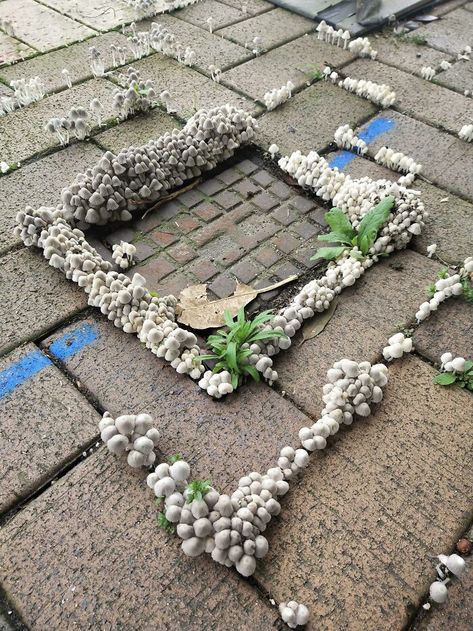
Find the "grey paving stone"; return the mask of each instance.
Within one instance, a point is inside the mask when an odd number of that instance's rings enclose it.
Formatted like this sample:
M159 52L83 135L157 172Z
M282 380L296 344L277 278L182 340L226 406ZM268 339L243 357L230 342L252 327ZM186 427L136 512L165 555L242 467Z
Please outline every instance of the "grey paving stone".
M407 250L398 253L373 267L352 287L342 293L334 315L322 333L301 345L297 337L288 351L282 353L275 358L275 368L279 374L279 388L285 391L296 404L308 414L317 418L321 410L321 394L314 396L313 388L309 384L324 383L325 374L334 362L344 357L359 361L378 358L389 337L400 323L405 323L414 317L419 304L424 301L426 288L442 267L439 263L411 251Z
M75 86L58 94L51 95L38 102L0 118L0 154L7 163L22 161L32 156L45 151L59 144L51 135L44 130L44 126L52 116L61 116L66 115L70 108L79 104L88 108L91 98L98 97L104 106L104 121L114 116L112 108L112 94L114 86L111 82L104 79L96 79Z
M181 123L158 108L144 114L138 115L130 119L108 129L96 135L93 139L103 147L117 153L124 147L133 146L139 146L147 143L151 138L156 138L165 133L181 127Z
M28 204L35 207L46 206L56 207L60 200L61 189L73 182L77 173L94 164L103 153L92 144L81 143L72 146L23 167L5 176L0 178L0 197L3 201L0 216L0 254L21 243L21 239L13 235L13 230L16 224L15 219L17 212L24 209Z
M330 440L330 447L313 455L303 478L286 496L280 518L268 528L269 554L257 565L256 578L278 603L289 593L294 594L311 610L310 629L373 631L408 628L411 616L423 602L430 582L434 579L433 555L437 549L452 550L457 535L468 523L471 513L473 475L471 467L471 398L466 391L442 392L432 382L434 368L415 357L407 357L392 365L384 399L369 418L356 420L350 428L345 428ZM312 397L321 401L324 376L307 382ZM453 617L451 623L434 627L435 631L456 628ZM431 462L442 462L441 476ZM450 511L444 511L445 501ZM452 418L456 426L452 432Z
M458 264L473 252L473 205L456 196L428 183L421 179L417 179L413 187L421 192L421 197L429 214L425 222L425 226L420 236L414 237L411 243L411 247L421 254L427 255L427 246L433 243L437 243L437 254L444 260L452 264ZM356 157L342 170L354 177L362 177L367 176L373 179L390 179L394 181L401 175L361 157Z
M44 0L44 3L59 12L100 31L107 31L120 25L130 23L136 20L136 14L133 8L121 0L86 0Z
M9 64L27 58L37 53L34 49L22 42L0 31L0 66L4 64Z
M243 13L239 7L234 7L216 0L207 0L204 2L198 2L173 12L173 16L200 27L201 29L209 30L209 26L207 22L208 18L212 16L212 29L215 30L236 22L247 19L248 15Z
M423 66L429 66L436 69L442 60L452 61L453 56L437 50L425 45L417 44L413 41L409 41L410 36L415 38L418 31L414 31L410 34L406 34L402 39L390 33L380 34L373 43L374 48L378 51L377 60L383 63L397 67L406 72L410 72L420 76L421 70Z
M85 307L87 302L85 293L74 284L66 280L63 274L51 267L38 251L32 251L25 249L7 254L0 258L0 285L2 293L2 301L0 307L0 320L2 324L2 335L0 341L0 355L23 343L34 339Z
M389 132L381 135L370 144L368 150L369 154L374 156L381 146L387 145L410 156L423 165L422 174L431 182L439 187L473 201L473 145L463 141L450 134L434 128L419 121L414 120L396 112L389 112L389 119L396 125ZM382 114L378 117L387 118L386 114Z
M265 50L269 50L301 35L315 30L315 22L280 8L277 8L270 11L217 31L218 34L243 46L248 45L248 49L252 51L252 42L254 37L258 36L262 38L262 45Z
M230 41L221 37L220 31L211 33L209 31L179 19L171 15L159 15L159 23L165 26L176 36L176 40L182 44L183 48L189 46L196 52L196 59L194 67L198 68L210 76L209 65L213 64L222 70L251 58L253 56L251 51L236 43ZM165 85L161 81L159 85ZM157 57L161 58L162 54Z
M42 52L82 40L93 35L94 31L89 28L62 15L32 0L3 0L0 4L0 17L11 21L16 36L28 45Z
M272 50L232 69L224 73L222 79L228 84L257 99L262 100L266 92L283 85L289 80L299 89L314 79L317 72L321 72L327 63L333 66L340 66L355 58L348 51L320 42L314 34L308 34Z
M197 110L204 107L208 108L229 103L242 108L251 113L255 114L261 111L261 107L248 99L237 94L197 72L172 59L158 55L154 55L148 58L133 63L133 67L139 70L142 76L154 80L157 86L165 86L172 96L174 105L178 116L185 119L189 118Z
M396 92L396 101L393 108L405 114L456 134L464 122L468 122L473 115L473 99L468 99L462 95L430 82L406 73L398 69L376 62L359 59L345 68L344 72L354 78L361 78L367 76L373 81L389 85Z
M471 61L461 60L454 64L446 71L444 71L435 76L435 80L442 85L444 85L449 88L463 92L467 89L470 93L470 98L473 93L473 65Z
M30 629L76 629L118 627L126 629L180 629L188 631L252 631L273 631L278 623L278 613L250 584L209 558L190 559L182 553L177 540L156 527L157 507L144 481L144 472L133 472L119 459L112 457L104 447L81 464L17 515L1 532L2 582L8 594L14 596L16 607Z
M471 333L473 329L473 304L467 301L462 297L448 299L442 306L417 328L414 334L414 345L417 352L439 366L442 354L446 352L469 359L473 358L473 337ZM435 281L433 276L431 283Z
M0 97L7 96L12 96L13 94L13 90L9 87L6 85L2 83L0 83Z
M22 63L18 63L13 66L0 69L0 77L8 83L13 79L28 78L36 76L40 76L48 93L66 88L61 72L65 67L69 72L73 83L80 82L93 77L90 67L89 46L95 46L101 55L107 70L112 67L112 59L110 49L112 43L123 47L127 52L127 61L132 61L132 54L123 34L112 32L51 52L46 55L41 55Z
M98 422L101 418L85 398L35 345L29 344L0 359L0 414L2 418L0 449L3 473L0 485L0 512L10 509L13 505L30 494L50 479L62 468L82 451L84 447L98 434ZM13 380L19 384L13 388Z
M236 8L242 12L243 16L251 16L260 14L270 10L274 9L274 5L271 3L264 0L220 0L225 4L232 7Z
M454 54L461 52L468 45L473 46L473 16L470 11L466 11L462 8L450 12L437 21L431 22L423 26L415 31L415 35L425 38L428 45L443 51Z
M261 469L271 466L283 441L287 441L308 419L289 402L263 383L247 385L237 395L218 402L212 400L187 376L178 375L171 367L142 346L136 337L120 331L100 315L86 321L98 328L98 340L65 360L65 366L97 399L102 407L114 414L131 413L135 409L145 410L156 418L162 438L158 449L164 454L180 453L191 462L193 478L211 479L219 490L231 489L242 475L257 466ZM75 329L79 325L75 323L45 340L44 345L50 349L55 339ZM251 436L248 430L248 418L252 419ZM206 440L201 439L205 432Z
M348 123L352 125L359 121L365 120L376 111L374 106L367 101L351 94L327 82L320 82L294 96L286 103L276 109L263 115L259 120L260 132L256 139L256 143L266 148L273 142L277 143L283 155L296 150L309 151L313 149L320 150L333 140L333 135L338 126Z

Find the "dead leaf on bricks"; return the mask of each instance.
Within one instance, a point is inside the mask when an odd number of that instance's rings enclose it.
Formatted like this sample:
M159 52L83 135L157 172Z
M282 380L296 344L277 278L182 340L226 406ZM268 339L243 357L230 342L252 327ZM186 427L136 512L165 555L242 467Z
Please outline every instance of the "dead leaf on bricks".
M178 314L177 321L194 329L200 330L219 327L225 324L224 313L228 310L234 318L241 307L245 306L255 299L258 294L270 291L297 279L296 274L270 286L261 289L257 289L237 281L233 295L214 301L209 301L207 297L207 284L194 285L186 288L181 292L176 310Z
M300 346L306 341L315 337L323 331L334 314L338 304L338 300L336 297L331 303L328 309L312 319L304 325L302 332L303 339L299 345Z

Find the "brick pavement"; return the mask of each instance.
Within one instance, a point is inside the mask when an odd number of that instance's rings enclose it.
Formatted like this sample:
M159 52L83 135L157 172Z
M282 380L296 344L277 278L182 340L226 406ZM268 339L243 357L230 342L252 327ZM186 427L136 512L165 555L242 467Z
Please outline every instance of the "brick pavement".
M426 257L426 246L436 241L441 258L455 264L473 252L473 148L455 135L473 112L464 91L471 88L471 62L455 57L471 41L472 3L451 2L434 9L442 18L399 38L386 29L372 43L379 52L377 61L355 60L349 52L317 41L313 23L259 0L208 0L157 18L197 53L196 66L190 69L155 52L136 62L128 49L126 61L171 94L177 110L173 116L157 109L116 125L93 129L92 139L60 149L42 130L47 119L99 96L111 120L111 95L120 71L92 80L87 46L96 46L111 69L110 43L126 46L126 37L115 29L136 19L133 10L122 0L44 0L0 0L0 18L12 19L14 33L0 31L0 91L7 95L10 80L41 75L48 95L41 101L0 118L0 161L21 162L20 170L0 177L0 453L5 470L0 483L2 587L9 604L0 610L0 627L20 628L8 611L13 610L31 631L101 628L139 631L151 629L280 629L284 627L270 601L299 599L312 610L308 629L470 631L473 612L467 595L473 572L470 566L464 581L452 587L448 604L425 612L421 607L434 570L429 556L453 550L456 539L473 522L472 471L472 396L459 390L441 390L432 384L433 366L445 350L472 357L473 310L460 299L450 301L414 332L415 355L393 367L386 397L373 416L340 433L330 449L317 455L308 471L284 501L283 512L267 532L271 550L250 582L206 559L189 560L179 551L178 542L155 528L155 508L139 474L130 471L95 445L99 414L147 410L160 420L162 453L183 452L199 477L208 478L221 490L230 490L243 473L272 466L280 446L293 442L299 427L318 417L325 370L340 356L376 359L388 335L411 318L441 264ZM316 272L310 259L324 225L325 206L290 183L263 152L272 141L284 151L330 150L335 127L345 123L365 129L375 120L388 119L390 130L374 139L365 158L355 157L343 169L356 176L398 177L371 160L384 143L421 161L426 181L417 180L430 215L424 232L403 252L373 268L356 286L344 294L325 332L301 345L300 338L275 363L281 378L274 388L254 383L221 403L214 401L88 307L82 293L12 235L15 213L26 204L56 206L60 190L102 153L142 143L182 124L197 108L215 106L229 100L259 116L260 134L254 144L176 198L128 225L92 232L90 238L106 256L121 238L135 242L139 269L162 294L204 281L215 298L231 294L236 279L260 288L294 273L305 281ZM317 78L326 62L350 75L390 84L399 95L395 107L386 112ZM263 112L263 93L291 79L298 94L274 112ZM296 290L290 287L261 296L251 309L278 305ZM419 78L422 65L437 67L444 58L453 64L430 83ZM255 58L248 45L255 36L262 37L264 52ZM213 63L224 70L220 85L211 80L208 66ZM75 87L66 89L60 73L68 67ZM214 33L208 31L207 16L214 16ZM137 24L137 30L149 29L150 20Z

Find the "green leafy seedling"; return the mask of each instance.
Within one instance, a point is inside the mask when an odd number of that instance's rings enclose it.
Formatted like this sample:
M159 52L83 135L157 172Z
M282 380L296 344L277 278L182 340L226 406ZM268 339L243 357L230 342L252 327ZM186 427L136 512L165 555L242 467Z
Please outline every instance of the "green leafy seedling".
M241 307L235 320L227 309L224 314L226 329L219 329L215 335L208 336L207 341L213 352L208 354L200 355L195 359L216 361L213 372L229 371L231 378L231 383L235 390L247 375L256 381L260 381L260 375L254 366L247 363L247 358L253 353L248 347L256 341L287 337L282 331L263 330L261 327L272 318L272 311L264 311L251 320L246 320L244 308Z
M187 494L186 500L189 504L196 500L202 500L205 494L209 492L211 488L211 483L207 480L193 480L186 486Z
M183 458L181 454L173 454L175 455L171 455L168 459L169 464L173 464L178 461L181 460L183 460Z
M454 384L462 388L473 391L473 361L469 360L465 362L464 372L441 372L434 377L434 383L438 385L449 386Z
M159 512L157 516L157 523L159 528L160 528L169 534L173 534L175 530L175 529L171 522L168 520L163 512Z
M318 250L311 260L336 260L349 249L354 258L362 259L366 256L376 239L381 228L387 221L395 201L394 196L387 196L368 212L361 220L357 232L341 209L334 208L324 215L331 231L318 237L319 241L341 244L337 246L322 248ZM356 247L358 251L352 249Z

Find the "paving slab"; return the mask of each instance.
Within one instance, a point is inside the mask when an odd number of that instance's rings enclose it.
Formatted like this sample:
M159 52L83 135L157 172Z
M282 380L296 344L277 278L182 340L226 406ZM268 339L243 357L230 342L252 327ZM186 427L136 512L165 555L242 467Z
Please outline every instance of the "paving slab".
M193 476L197 478L209 479L221 490L233 490L239 478L250 471L266 469L274 464L279 451L308 419L289 402L263 383L249 385L241 389L237 396L214 402L190 378L178 374L168 365L142 346L135 336L128 335L117 329L104 318L97 316L86 321L99 332L95 342L64 360L64 365L81 384L93 394L100 406L114 414L124 414L139 410L146 411L156 418L162 437L159 448L166 457L179 452L191 463ZM75 323L44 341L44 346L54 353L54 343L57 338L74 331L80 324Z
M89 47L94 45L101 54L106 70L112 69L112 60L110 48L110 44L121 45L127 53L127 63L132 60L133 56L125 38L122 34L115 32L105 34L97 36L86 41L50 52L46 55L41 55L13 66L0 69L0 77L8 83L12 80L23 78L27 80L32 77L40 76L44 84L46 92L53 92L64 89L66 85L61 74L64 68L68 70L73 83L81 82L93 76L90 66L90 60Z
M370 60L359 59L344 68L344 73L354 78L368 77L372 81L388 85L396 92L396 101L393 108L408 116L413 117L434 126L447 130L456 135L463 124L468 122L473 116L473 100L438 85L434 83L406 73L398 69Z
M5 353L24 342L32 340L56 326L62 321L86 307L86 295L71 282L66 280L63 274L51 267L39 252L23 249L5 255L0 260L0 286L2 290L2 301L0 309L0 320L2 324L2 336L0 342L0 354Z
M0 66L4 64L9 64L29 57L36 54L37 51L24 43L0 31Z
M426 43L432 47L449 53L456 54L462 52L467 45L473 46L473 16L470 11L466 11L461 7L452 11L445 15L440 19L426 24L415 31L415 35L425 38Z
M103 148L108 149L116 153L125 147L132 146L139 146L146 143L151 139L155 139L166 132L170 132L174 129L182 127L181 123L158 108L143 114L138 115L116 126L110 128L94 136L94 141L101 145Z
M36 630L79 628L164 630L169 629L187 629L191 631L274 630L279 615L256 590L230 570L217 564L209 558L190 559L183 554L176 538L167 535L156 526L156 506L144 481L145 473L133 471L102 448L29 505L2 529L2 581L7 594L29 628Z
M102 156L102 151L90 143L80 143L66 148L42 159L25 166L5 176L0 178L0 196L3 201L0 216L0 255L4 253L13 247L22 244L21 239L13 235L13 230L16 224L15 218L18 211L23 210L28 204L35 207L48 206L54 207L59 203L61 190L73 182L76 175L95 163Z
M315 22L281 8L277 8L244 21L216 31L218 34L243 46L247 45L250 52L253 48L252 43L255 36L261 37L263 50L267 50L279 46L301 35L315 30L316 26Z
M3 465L3 472L0 484L0 512L4 512L48 481L69 462L80 454L83 449L98 433L97 426L100 416L72 384L34 344L28 344L0 359L0 413L2 418L0 455Z
M248 15L252 16L260 14L270 10L274 9L274 5L266 0L220 0L225 4L232 7L236 8L242 12L246 16Z
M51 116L65 116L71 107L81 105L88 109L90 101L95 97L101 101L104 107L103 118L104 122L115 116L112 106L112 94L115 86L111 82L104 79L95 79L72 87L60 93L51 95L27 107L20 109L0 118L0 154L7 163L22 161L52 148L59 146L59 142L43 129Z
M189 45L196 53L195 67L210 75L208 68L212 64L223 70L243 62L253 56L251 51L236 43L222 37L220 31L211 33L205 29L170 15L160 15L154 20L167 27L184 48ZM148 22L141 24L147 31ZM158 58L163 57L159 53Z
M283 154L298 150L305 152L315 149L320 150L333 141L333 134L340 125L345 124L355 125L367 119L376 112L376 108L369 102L326 82L320 82L302 91L278 108L263 115L259 121L260 132L255 142L266 149L271 143L276 142Z
M234 7L216 0L205 0L205 2L198 2L173 12L173 16L188 22L205 30L209 31L209 25L207 21L210 16L212 19L212 29L216 30L237 22L248 18L248 13L244 14L240 7Z
M377 61L399 68L405 72L409 72L420 76L422 67L427 66L437 69L442 60L452 61L455 57L451 54L446 54L443 52L422 44L416 43L410 38L415 38L417 31L414 31L411 35L407 34L404 36L396 36L391 33L382 33L373 41L373 46L378 52Z
M262 101L266 92L286 84L290 79L297 90L312 82L328 63L333 66L340 66L355 58L348 51L320 42L314 34L308 34L246 62L224 73L222 77L224 82L256 99Z
M123 24L127 24L133 22L136 18L136 14L132 6L128 5L122 0L44 0L44 4L59 12L93 28L100 31L107 31Z
M461 298L449 299L434 313L416 329L414 336L414 344L417 352L430 361L440 365L440 358L443 353L450 352L456 356L460 356L469 359L473 359L473 337L471 333L473 329L473 304ZM437 279L433 278L432 283Z
M471 96L473 93L473 65L471 61L459 60L446 71L439 73L434 79L440 84L455 90L462 92L468 90Z
M278 388L285 391L298 406L311 416L318 416L322 410L321 393L312 391L311 383L324 383L325 374L334 362L346 357L358 361L371 361L380 356L389 336L396 332L398 324L406 324L414 317L419 305L424 301L426 289L441 268L440 264L407 249L390 257L372 268L351 288L341 294L335 314L322 333L300 345L300 335L289 349L275 358L275 369L279 372Z
M81 41L95 34L93 30L58 13L32 0L3 0L0 4L0 19L5 19L11 21L15 36L31 47L43 52L69 44L77 41Z
M387 132L380 135L367 147L369 155L374 156L383 145L389 146L397 151L401 151L413 158L423 166L422 173L430 182L446 190L473 201L473 144L463 141L449 133L440 130L396 112L390 112L388 117L385 112L376 118L387 118L392 124L391 129Z
M472 473L468 454L472 446L470 433L472 406L471 395L462 391L450 392L448 398L432 384L434 369L417 358L411 356L392 366L384 399L372 417L358 421L346 431L342 431L329 449L315 456L300 483L285 498L280 519L268 529L270 551L257 569L256 578L277 601L291 597L306 604L312 613L308 629L365 629L369 631L390 628L404 628L423 597L432 578L432 562L429 556L452 548L456 538L471 517ZM431 463L447 461L451 454L456 463L454 471L439 472ZM452 417L456 421L454 445L448 445ZM444 500L453 508L447 517L444 508Z
M471 631L471 623L473 619L473 613L471 595L473 587L473 564L471 556L465 559L466 563L466 570L460 581L455 580L448 586L448 599L445 604L438 606L433 606L430 611L421 610L420 614L416 619L411 627L412 631L443 631L450 629L457 631ZM435 580L435 571L432 574L432 580Z
M473 252L473 205L459 197L430 184L421 179L417 179L413 187L421 193L421 197L429 214L427 218L421 235L414 237L411 243L411 247L421 254L427 255L427 246L433 243L437 243L437 256L451 264L456 264L460 263ZM361 178L367 176L373 179L389 179L396 181L400 175L399 173L389 170L361 156L357 156L345 165L342 170L353 177Z
M195 113L200 108L210 108L230 103L253 114L259 113L262 108L250 100L236 93L172 59L157 54L133 63L133 67L139 71L144 79L152 79L155 83L158 95L164 89L169 91L172 97L177 116L183 119L187 119Z

